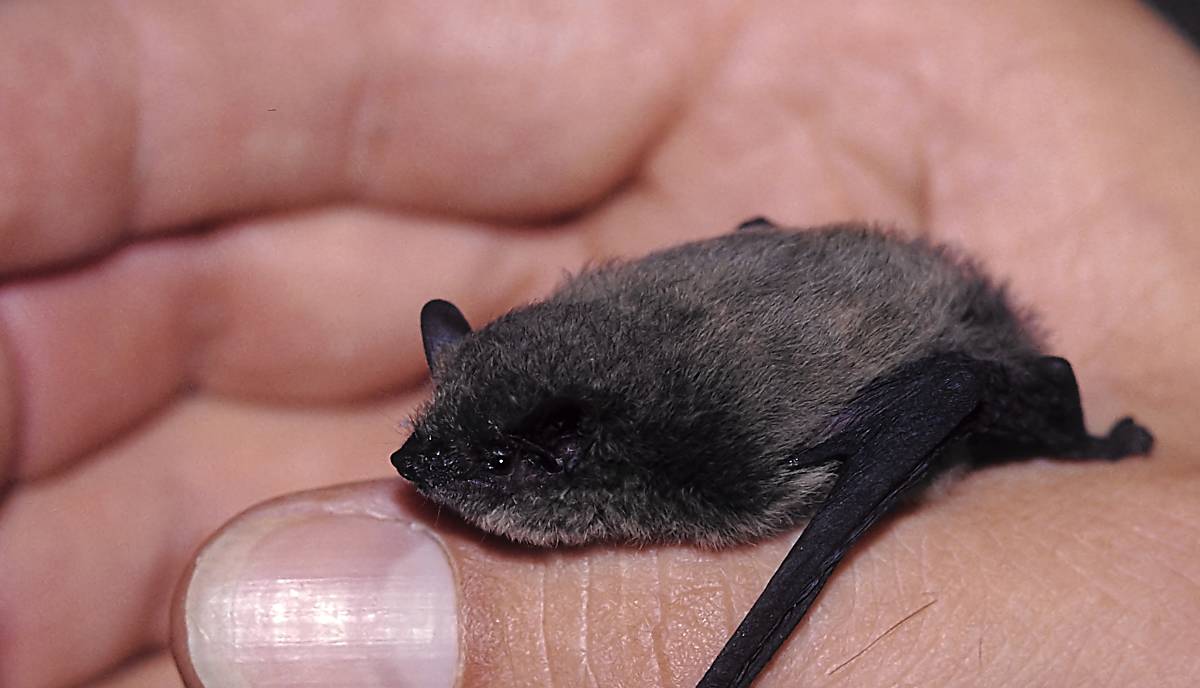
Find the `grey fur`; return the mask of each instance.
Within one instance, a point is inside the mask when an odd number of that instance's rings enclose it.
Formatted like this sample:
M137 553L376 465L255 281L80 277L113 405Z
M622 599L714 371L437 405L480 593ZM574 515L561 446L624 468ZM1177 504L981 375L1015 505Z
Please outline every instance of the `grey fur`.
M798 465L796 458L834 433L840 412L861 390L903 364L937 352L964 352L1020 378L1039 348L1022 319L1014 315L1003 292L969 263L940 248L857 225L840 225L795 232L781 231L764 221L751 221L736 233L583 272L545 301L515 310L438 351L433 399L417 416L413 435L392 460L427 498L451 508L483 529L534 545L579 544L596 540L693 542L715 547L757 539L793 527L810 516L836 479L836 464Z

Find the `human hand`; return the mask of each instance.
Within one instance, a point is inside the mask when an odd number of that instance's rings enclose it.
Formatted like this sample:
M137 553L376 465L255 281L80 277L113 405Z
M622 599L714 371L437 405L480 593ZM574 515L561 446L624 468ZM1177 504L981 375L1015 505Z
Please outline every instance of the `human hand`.
M272 495L352 479L388 479L286 498L234 521L201 557L187 597L228 603L239 619L187 617L212 643L179 647L187 673L255 672L258 685L298 683L320 668L280 659L326 657L339 678L350 680L370 637L379 642L366 668L389 685L450 673L462 654L462 685L686 685L698 678L786 549L787 539L713 554L682 547L537 552L503 545L425 510L394 479L385 457L403 440L395 425L421 397L422 363L414 316L427 297L450 297L477 323L551 288L564 268L723 232L750 214L801 226L851 217L887 220L964 246L1037 312L1079 374L1093 429L1129 411L1159 436L1154 458L1109 465L1021 464L979 473L883 528L841 569L761 685L1170 685L1197 675L1197 441L1190 410L1199 376L1197 302L1200 112L1197 56L1136 5L1027 2L961 8L944 3L662 6L608 3L600 9L267 3L10 3L0 6L0 224L2 234L0 475L13 482L0 511L0 686L166 686L174 672L165 655L169 593L199 540L243 507ZM933 599L934 604L843 666L893 624ZM318 609L337 623L289 615ZM362 632L343 643L329 628ZM443 643L422 646L419 630Z

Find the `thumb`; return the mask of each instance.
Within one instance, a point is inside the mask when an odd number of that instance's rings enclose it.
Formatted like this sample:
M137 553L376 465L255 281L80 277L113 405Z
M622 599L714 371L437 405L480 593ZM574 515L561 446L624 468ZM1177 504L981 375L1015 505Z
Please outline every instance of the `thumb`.
M792 536L712 553L685 546L530 549L502 543L431 509L400 481L376 481L292 495L255 507L233 520L198 554L174 605L174 651L181 671L191 688L460 686L694 686L786 552ZM1195 483L1133 464L1106 470L1048 465L976 473L936 499L876 530L847 560L755 686L968 685L1146 685L1153 677L1193 675L1194 606L1184 571L1194 570L1195 533L1183 515L1194 502ZM1133 637L1145 662L1122 662Z
M751 603L786 550L786 540L716 553L683 547L534 550L500 542L433 511L397 481L377 481L292 495L257 506L234 519L201 550L182 584L174 606L174 651L185 680L195 688L275 686L486 686L559 685L646 686L694 685Z

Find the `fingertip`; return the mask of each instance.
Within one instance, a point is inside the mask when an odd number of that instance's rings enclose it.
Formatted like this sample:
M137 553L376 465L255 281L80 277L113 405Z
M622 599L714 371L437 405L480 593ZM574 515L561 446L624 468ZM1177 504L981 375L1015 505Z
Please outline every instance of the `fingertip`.
M205 685L200 681L191 662L190 654L188 650L188 632L186 614L187 594L194 574L195 564L194 559L187 567L175 589L169 611L169 648L181 679L188 688L201 688Z
M358 484L289 496L256 507L232 520L202 548L178 587L172 611L172 649L184 683L195 688L321 685L358 686L454 686L459 672L458 592L452 563L438 536L406 515L390 495L392 482Z

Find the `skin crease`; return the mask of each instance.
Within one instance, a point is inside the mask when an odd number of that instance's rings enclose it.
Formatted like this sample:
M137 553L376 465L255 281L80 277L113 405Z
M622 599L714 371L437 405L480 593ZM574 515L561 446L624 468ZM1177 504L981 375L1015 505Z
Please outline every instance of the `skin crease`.
M416 312L428 297L452 299L477 323L552 287L563 268L723 232L753 213L800 225L853 217L884 218L963 246L1041 314L1054 350L1074 363L1093 431L1128 411L1156 432L1155 456L1111 465L1025 464L977 473L882 528L842 568L760 685L1187 686L1199 672L1200 433L1193 420L1200 370L1197 269L1200 264L1200 59L1136 2L846 3L616 3L575 11L527 3L432 10L408 3L172 2L11 1L0 9L0 475L9 483L0 512L0 686L178 685L164 652L170 591L200 540L240 509L272 495L341 481L392 476L386 457L403 439L394 426L425 393ZM699 676L786 549L787 539L715 554L677 547L529 553L443 527L462 577L469 653L463 685L580 685L685 685ZM931 598L937 602L843 669L828 673Z

